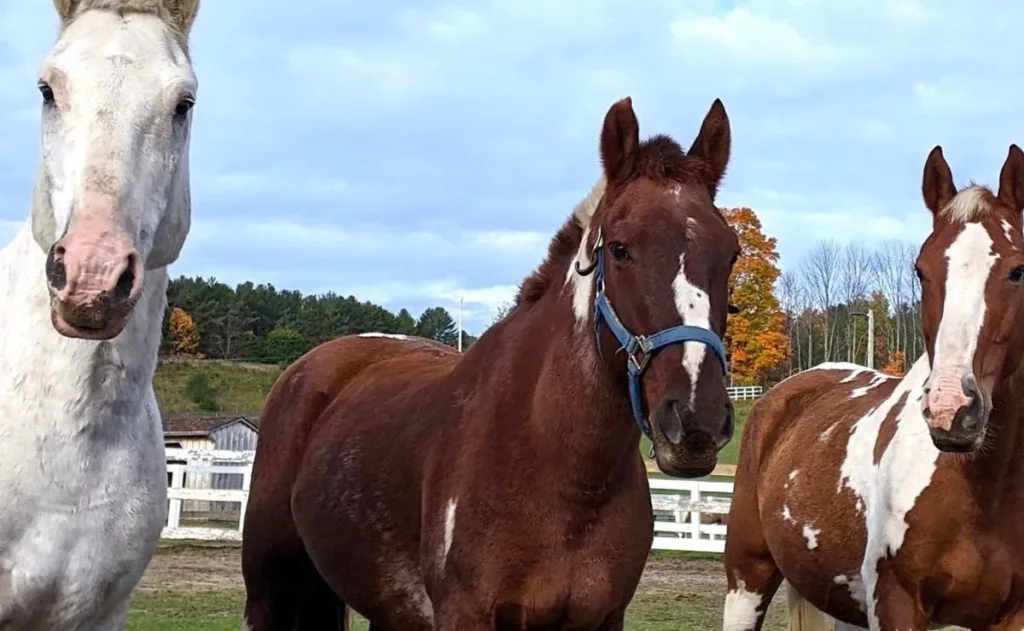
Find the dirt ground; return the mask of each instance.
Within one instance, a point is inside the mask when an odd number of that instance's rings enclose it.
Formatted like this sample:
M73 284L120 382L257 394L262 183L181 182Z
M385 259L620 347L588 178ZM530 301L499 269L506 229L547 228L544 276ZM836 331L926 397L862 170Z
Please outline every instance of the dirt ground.
M196 631L212 631L240 627L244 589L240 568L240 549L236 547L210 546L206 547L172 546L163 549L153 560L137 592L129 629L140 631L172 629L190 629ZM627 629L639 631L685 630L706 631L720 628L725 585L721 562L712 558L694 558L677 555L657 554L650 560L635 598L627 614ZM783 606L770 608L766 631L781 631L785 629L785 595L780 593L777 599ZM365 625L358 621L354 629L364 629ZM194 605L204 603L202 608Z

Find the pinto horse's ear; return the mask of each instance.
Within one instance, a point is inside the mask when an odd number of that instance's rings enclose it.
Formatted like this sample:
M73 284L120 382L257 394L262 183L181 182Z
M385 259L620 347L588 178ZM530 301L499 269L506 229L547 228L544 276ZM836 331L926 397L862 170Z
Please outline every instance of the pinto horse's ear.
M1024 153L1018 145L1012 144L1009 149L1008 155L1000 174L998 198L1013 208L1016 213L1024 212Z
M719 186L725 174L730 157L731 149L731 132L729 119L723 104L720 99L715 99L708 112L703 122L699 133L690 148L689 155L701 158L709 167L705 183L713 201L717 193Z
M613 182L629 176L633 169L635 152L639 144L639 135L638 122L632 107L631 97L626 97L612 104L605 117L600 141L601 158L607 181Z
M942 209L957 195L950 168L944 157L941 146L936 145L929 154L924 167L922 183L922 192L926 207L932 212L933 216L937 218Z

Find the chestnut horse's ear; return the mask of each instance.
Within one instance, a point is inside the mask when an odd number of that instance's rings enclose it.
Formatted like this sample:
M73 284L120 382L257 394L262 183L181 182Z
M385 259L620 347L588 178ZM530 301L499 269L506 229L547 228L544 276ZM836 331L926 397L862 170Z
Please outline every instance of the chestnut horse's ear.
M1016 213L1024 212L1024 151L1015 144L1011 144L1009 150L1007 158L1002 168L1000 175L998 198L1013 208Z
M610 183L629 176L633 169L635 152L639 144L639 135L638 122L632 107L631 97L625 97L612 105L605 116L600 142L600 154L606 177Z
M938 217L943 208L956 196L956 190L950 168L944 157L941 146L936 145L929 154L923 169L922 192L926 207L932 212L933 216Z
M699 133L689 149L689 155L701 158L709 167L707 186L713 201L724 176L730 158L731 148L731 133L729 119L723 104L720 99L715 99L703 122Z

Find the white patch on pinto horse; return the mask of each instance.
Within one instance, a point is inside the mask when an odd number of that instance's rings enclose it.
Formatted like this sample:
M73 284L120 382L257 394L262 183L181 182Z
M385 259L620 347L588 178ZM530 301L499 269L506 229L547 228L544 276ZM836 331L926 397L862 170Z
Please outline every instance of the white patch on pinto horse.
M672 284L675 303L684 325L692 326L710 330L710 301L707 292L695 285L687 278L684 253L679 256L679 270ZM700 371L707 352L707 346L700 342L684 342L683 366L690 379L689 408L694 408Z
M821 530L812 527L810 523L803 525L802 533L807 543L807 549L812 550L816 549L818 544L817 537L820 534Z
M897 554L904 540L908 526L906 516L931 481L937 465L938 452L930 438L928 427L922 416L920 402L928 372L928 356L922 355L887 399L869 411L853 425L840 471L839 492L845 487L851 490L857 499L857 510L864 515L867 539L861 572L867 595L867 615L877 630L878 622L875 612L878 563L880 559ZM874 451L882 423L905 395L908 399L896 415L896 430L878 465L874 465Z
M868 385L853 389L850 396L852 398L857 398L866 395L868 391L884 383L891 378L883 373L875 373Z
M985 286L994 265L999 256L993 252L993 241L985 226L979 223L965 224L961 232L946 250L947 276L942 316L936 336L934 357L928 382L930 387L927 402L935 421L941 423L940 416L950 422L956 409L970 402L962 390L961 381L965 375L972 373L973 359L986 311Z
M837 585L846 586L851 597L858 605L862 612L867 612L867 606L865 586L860 574L855 573L851 576L843 575L836 576L832 581Z
M763 596L756 592L748 591L744 581L738 580L736 589L730 590L726 596L723 615L723 631L754 631L759 616L758 609L762 606Z

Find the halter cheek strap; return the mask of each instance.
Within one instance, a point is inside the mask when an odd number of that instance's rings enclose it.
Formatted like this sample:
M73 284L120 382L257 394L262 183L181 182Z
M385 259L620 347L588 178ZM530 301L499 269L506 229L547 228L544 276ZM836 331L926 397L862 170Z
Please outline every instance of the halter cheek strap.
M641 431L653 440L653 436L643 406L642 378L654 354L664 347L687 342L698 342L707 345L719 360L724 374L728 371L724 344L718 335L708 328L680 325L659 331L649 336L634 335L622 324L605 293L604 254L600 238L595 248L596 263L588 269L582 271L577 265L577 272L584 275L594 271L596 292L595 301L594 327L599 354L601 350L600 326L603 321L621 345L620 350L625 350L627 354L628 386L634 418Z

